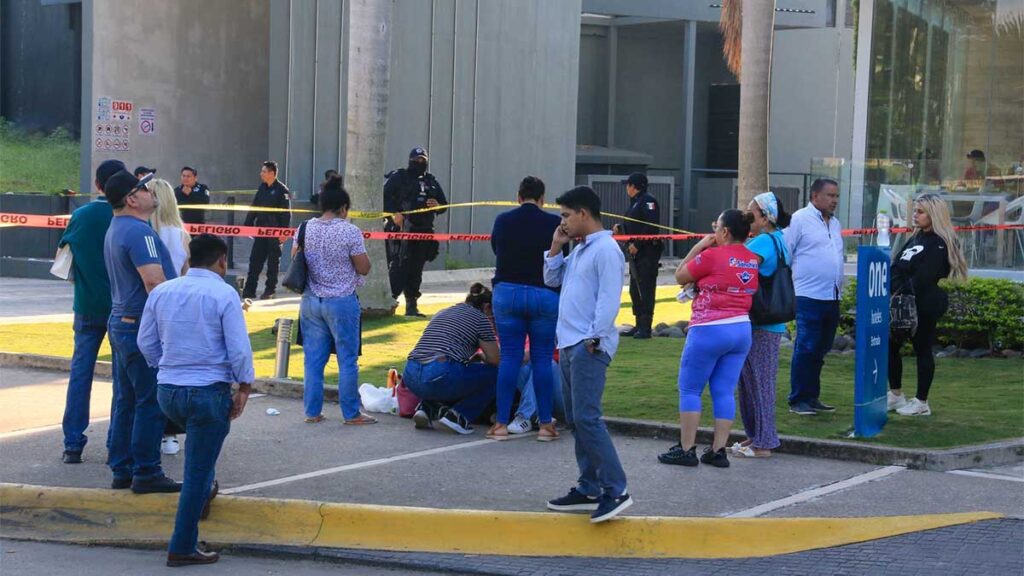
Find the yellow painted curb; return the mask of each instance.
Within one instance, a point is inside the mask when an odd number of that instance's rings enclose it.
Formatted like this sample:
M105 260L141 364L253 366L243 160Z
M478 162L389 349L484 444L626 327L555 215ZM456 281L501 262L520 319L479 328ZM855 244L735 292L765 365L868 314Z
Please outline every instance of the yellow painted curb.
M906 533L1003 517L990 512L858 518L768 518L746 519L660 517L627 517L592 526L587 515L435 509L332 503L310 501L223 496L215 500L210 519L200 524L201 539L226 544L263 544L468 554L640 558L736 558L769 556L861 542ZM0 536L12 538L85 542L165 542L170 537L178 495L136 495L121 491L0 484Z

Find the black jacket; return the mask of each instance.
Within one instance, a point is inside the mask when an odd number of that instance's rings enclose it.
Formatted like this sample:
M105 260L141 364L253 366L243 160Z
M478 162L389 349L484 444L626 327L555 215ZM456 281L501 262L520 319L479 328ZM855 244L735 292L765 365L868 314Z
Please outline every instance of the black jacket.
M655 198L645 191L632 198L630 207L625 215L629 218L653 224L660 224L660 208ZM638 235L647 235L662 234L661 230L657 227L629 220L625 220L623 224L623 230L625 234ZM663 243L659 240L632 240L628 242L633 244L640 250L661 252Z
M258 189L251 205L253 207L263 207L282 208L287 211L275 212L251 211L247 214L244 224L246 226L277 227L289 227L290 223L290 198L290 193L287 187L277 179L270 187L263 182Z
M908 293L911 286L915 295L918 309L923 314L941 316L945 311L949 302L946 293L938 285L939 280L948 277L951 272L948 257L948 247L943 239L932 232L919 232L907 240L895 255L891 270L891 293Z
M442 188L434 176L428 172L421 177L415 176L403 167L387 174L383 192L384 198L384 211L389 212L404 212L427 207L426 203L428 199L433 199L443 206L448 204ZM434 211L410 215L405 219L408 224L404 227L410 232L429 232L433 231L434 220L437 215L445 213L445 208Z
M200 183L196 183L192 188L188 195L184 194L182 184L173 189L178 206L189 205L206 205L210 204L210 195L208 187L204 184ZM206 210L186 209L180 211L183 222L195 224L204 224L206 220Z

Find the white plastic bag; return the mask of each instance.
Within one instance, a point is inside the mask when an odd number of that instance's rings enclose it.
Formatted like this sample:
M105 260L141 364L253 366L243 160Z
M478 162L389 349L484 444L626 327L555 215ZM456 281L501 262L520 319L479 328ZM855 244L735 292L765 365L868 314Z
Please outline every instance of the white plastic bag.
M73 282L74 281L72 265L73 257L69 243L57 249L55 256L54 263L50 270L51 274L65 280Z
M369 412L396 414L398 407L397 398L392 395L392 390L382 387L377 387L368 383L364 383L358 387L362 405Z

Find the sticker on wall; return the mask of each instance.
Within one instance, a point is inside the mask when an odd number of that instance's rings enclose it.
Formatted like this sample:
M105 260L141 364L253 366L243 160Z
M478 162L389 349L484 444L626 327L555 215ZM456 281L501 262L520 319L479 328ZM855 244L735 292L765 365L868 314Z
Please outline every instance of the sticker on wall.
M111 100L111 114L113 120L124 122L130 122L132 118L132 114L134 110L134 106L131 101L117 100Z
M139 108L139 121L138 130L141 135L151 135L155 134L155 130L156 116L154 108Z
M107 97L99 97L97 100L97 115L96 119L101 122L111 121L111 98Z

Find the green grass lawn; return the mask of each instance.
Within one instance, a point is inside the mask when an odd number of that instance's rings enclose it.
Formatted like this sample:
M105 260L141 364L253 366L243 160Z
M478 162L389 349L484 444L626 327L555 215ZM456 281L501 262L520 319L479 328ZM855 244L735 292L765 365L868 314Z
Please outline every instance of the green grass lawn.
M867 442L908 447L946 447L1024 436L1024 362L1017 360L985 359L939 359L930 399L934 415L923 419L892 416L882 435ZM662 338L644 341L624 338L609 371L605 400L606 415L669 422L677 422L678 398L676 379L683 340ZM822 399L838 407L836 414L800 417L789 413L785 400L789 387L790 349L784 347L779 369L777 419L780 434L843 440L853 421L853 356L828 356L822 378ZM428 320L396 317L367 320L364 325L364 351L360 365L360 381L383 385L388 367L402 368L406 354L414 346ZM0 351L70 356L74 344L70 323L52 324L0 325ZM265 378L273 373L275 340L270 330L276 317L297 314L278 312L248 312L247 320L252 339L257 375ZM689 307L674 303L674 287L661 287L658 292L657 322L671 323L689 318ZM303 369L301 348L293 347L290 359L290 377L302 379ZM913 360L904 362L907 391L913 393L917 375ZM337 383L337 365L328 365L327 381ZM629 322L631 318L628 304L623 304L618 321ZM705 394L705 424L710 424L710 398ZM444 305L422 306L427 314L438 312ZM105 343L100 356L109 360L109 349Z
M37 192L54 193L69 188L74 190L78 188L80 162L78 141L71 138L66 131L59 130L49 135L31 135L23 133L0 118L0 182L0 193L9 192Z

